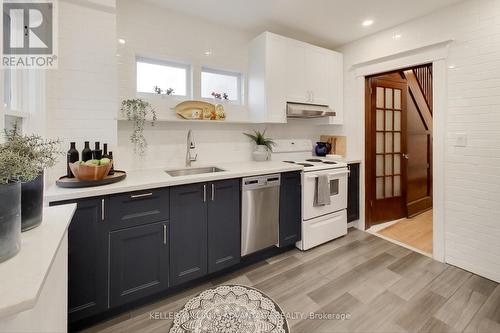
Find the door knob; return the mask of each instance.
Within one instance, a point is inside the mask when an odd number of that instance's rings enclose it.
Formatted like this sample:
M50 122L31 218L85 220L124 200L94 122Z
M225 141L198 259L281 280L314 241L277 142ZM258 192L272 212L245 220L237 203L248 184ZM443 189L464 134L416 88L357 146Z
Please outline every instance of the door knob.
M403 156L407 161L409 159L409 155L407 154L403 154Z

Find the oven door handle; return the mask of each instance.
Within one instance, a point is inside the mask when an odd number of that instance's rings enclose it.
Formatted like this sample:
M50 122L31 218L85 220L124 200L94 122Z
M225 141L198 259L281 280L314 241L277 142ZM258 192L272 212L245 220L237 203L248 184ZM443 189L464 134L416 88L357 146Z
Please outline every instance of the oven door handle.
M337 176L348 175L350 174L350 170L345 170L341 171L332 173L328 173L329 178L333 176ZM316 175L306 175L305 177L308 179L314 179L318 178L318 177L317 173Z

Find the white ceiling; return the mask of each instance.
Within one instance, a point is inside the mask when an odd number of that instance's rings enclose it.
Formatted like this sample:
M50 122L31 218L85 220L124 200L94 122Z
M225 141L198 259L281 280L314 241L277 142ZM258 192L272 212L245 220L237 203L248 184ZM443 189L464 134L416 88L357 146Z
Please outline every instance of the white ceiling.
M332 48L427 14L438 9L464 0L145 0L173 10L192 15L233 27L253 32L257 34L266 30L326 47ZM360 24L367 19L374 19L374 24L369 27L364 27Z

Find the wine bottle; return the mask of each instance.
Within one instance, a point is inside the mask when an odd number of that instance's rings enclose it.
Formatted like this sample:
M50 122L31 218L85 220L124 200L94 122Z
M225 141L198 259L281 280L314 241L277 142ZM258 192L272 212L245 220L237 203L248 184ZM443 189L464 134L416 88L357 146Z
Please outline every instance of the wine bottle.
M111 150L108 155L108 158L112 160L113 163L109 172L108 171L108 175L113 175L114 173L114 166L113 157L113 153Z
M109 144L105 143L103 145L103 153L102 157L105 158L109 158L108 151L108 145Z
M74 176L69 166L70 163L73 163L79 161L79 153L77 149L76 148L76 144L75 142L71 142L70 144L70 148L67 153L67 177L70 178L74 178Z
M84 149L82 150L81 154L81 158L83 162L85 162L92 159L92 151L89 146L89 142L87 141L85 141Z
M95 150L93 152L93 159L98 160L100 160L102 157L102 150L100 148L100 144L99 142L95 142Z

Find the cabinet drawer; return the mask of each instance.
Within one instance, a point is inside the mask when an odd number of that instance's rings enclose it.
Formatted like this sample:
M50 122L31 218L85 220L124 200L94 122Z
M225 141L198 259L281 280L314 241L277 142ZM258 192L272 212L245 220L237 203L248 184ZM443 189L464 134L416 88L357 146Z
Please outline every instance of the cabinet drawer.
M127 227L168 220L169 218L169 188L162 189L157 189L140 191L117 195L110 197L108 208L106 215L108 219L111 230L121 229Z

